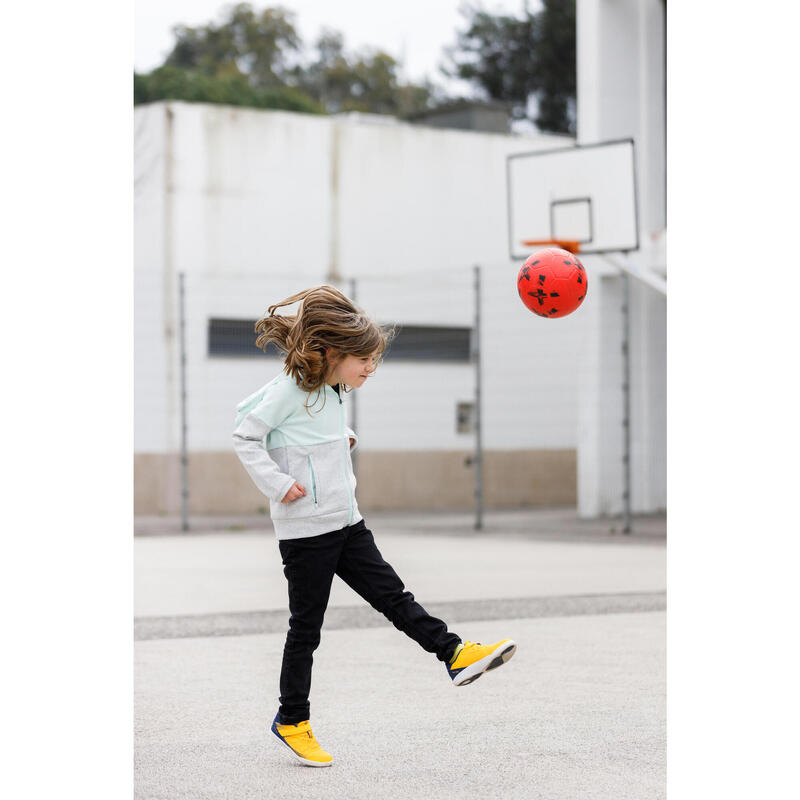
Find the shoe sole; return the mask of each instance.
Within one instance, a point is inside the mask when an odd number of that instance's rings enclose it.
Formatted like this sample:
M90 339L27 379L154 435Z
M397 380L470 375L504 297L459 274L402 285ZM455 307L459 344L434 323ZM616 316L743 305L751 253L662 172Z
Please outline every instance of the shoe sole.
M315 767L329 767L333 764L332 760L328 762L318 762L309 760L304 758L291 748L291 747L280 735L273 727L270 730L281 745L287 749L292 756L306 766Z
M509 660L514 654L517 648L516 642L509 640L499 648L463 670L454 678L453 682L455 686L465 686L475 681L485 673L501 666Z

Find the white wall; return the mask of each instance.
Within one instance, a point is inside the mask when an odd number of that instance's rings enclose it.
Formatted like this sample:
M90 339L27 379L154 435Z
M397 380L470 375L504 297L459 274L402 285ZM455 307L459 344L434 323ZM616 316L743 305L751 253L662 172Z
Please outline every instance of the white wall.
M503 135L430 128L400 124L393 126L338 123L341 161L340 180L340 260L343 269L358 275L429 270L436 272L476 264L495 264L507 257L508 220L506 209L506 155L564 145L564 137L547 136L525 139Z
M176 270L214 275L253 274L285 274L295 271L320 273L326 266L330 216L330 122L326 118L281 112L265 112L220 106L175 103L175 214Z

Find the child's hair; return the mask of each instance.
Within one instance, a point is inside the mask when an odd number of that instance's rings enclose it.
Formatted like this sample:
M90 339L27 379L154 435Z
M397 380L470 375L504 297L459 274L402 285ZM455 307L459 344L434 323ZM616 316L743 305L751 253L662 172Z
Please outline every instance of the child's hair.
M268 343L273 342L285 356L284 371L295 379L298 386L309 393L322 388L331 365L326 358L326 348L332 348L342 356L349 355L365 357L375 354L378 362L395 334L394 330L377 324L337 289L329 285L322 285L295 294L269 307L265 316L256 322L255 331L258 335L255 345L266 351ZM277 309L300 301L300 306L295 316L274 315Z

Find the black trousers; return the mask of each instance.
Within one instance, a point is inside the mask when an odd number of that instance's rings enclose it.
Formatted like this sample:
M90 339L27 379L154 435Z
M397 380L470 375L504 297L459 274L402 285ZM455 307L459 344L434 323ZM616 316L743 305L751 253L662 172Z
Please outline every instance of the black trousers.
M398 628L441 661L448 661L461 638L448 631L445 622L430 615L416 602L412 593L407 591L394 569L383 559L365 522L361 521L336 531L308 538L278 541L288 585L290 618L281 671L279 720L281 724L296 723L310 718L309 698L314 650L319 646L321 629L334 574L338 576Z

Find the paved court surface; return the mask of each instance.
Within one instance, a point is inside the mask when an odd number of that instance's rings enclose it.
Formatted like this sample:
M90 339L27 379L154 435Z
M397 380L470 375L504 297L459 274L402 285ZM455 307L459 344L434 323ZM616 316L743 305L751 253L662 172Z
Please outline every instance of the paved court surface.
M270 529L214 524L195 534L136 536L135 793L136 798L436 798L454 795L461 798L665 798L665 551L662 520L646 520L648 532L626 540L602 530L574 530L565 516L563 538L552 520L543 536L542 519L531 512L527 531L522 515L482 534L410 515L372 515L367 521L383 553L424 606L441 615L461 637L487 642L508 636L518 641L519 651L508 664L467 687L453 688L443 667L337 580L315 665L311 699L314 731L336 761L330 769L309 769L289 759L267 730L277 705L279 667L288 614L278 553Z

